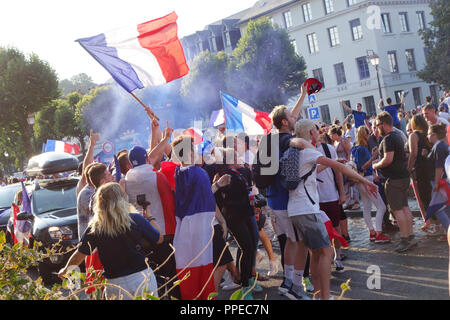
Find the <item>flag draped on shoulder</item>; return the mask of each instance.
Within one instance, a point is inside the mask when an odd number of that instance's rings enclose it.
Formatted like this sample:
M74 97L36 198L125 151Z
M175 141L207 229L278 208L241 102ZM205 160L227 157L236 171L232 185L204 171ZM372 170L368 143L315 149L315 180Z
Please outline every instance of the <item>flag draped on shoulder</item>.
M176 267L179 280L185 279L180 284L181 295L183 300L192 300L196 298L202 300L207 300L209 294L215 291L213 272L213 262L212 239L213 231L212 224L215 214L216 204L208 175L203 169L197 166L188 166L190 167L176 168L175 179L176 184L175 199L176 228L174 240Z
M90 37L75 40L85 49L110 73L114 80L130 93L134 90L143 88L147 86L156 86L164 84L188 74L189 69L185 58L183 49L177 35L176 13L172 12L166 16L137 25L122 28Z
M244 132L250 135L266 134L270 131L271 125L271 120L268 113L257 111L243 102L232 96L222 92L221 97L226 127L229 130L236 132Z

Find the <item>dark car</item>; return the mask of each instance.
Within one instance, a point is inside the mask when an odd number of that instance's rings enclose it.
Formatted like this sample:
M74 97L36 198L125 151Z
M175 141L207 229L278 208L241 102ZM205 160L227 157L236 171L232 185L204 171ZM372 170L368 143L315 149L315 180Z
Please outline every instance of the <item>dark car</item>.
M7 224L10 217L11 211L11 205L14 200L16 192L21 189L21 183L17 183L9 185L0 188L0 232L3 231L6 235L8 239Z
M56 178L44 179L35 179L27 189L31 197L31 216L21 214L19 218L30 220L32 225L30 243L31 246L36 241L42 243L41 250L45 252L47 248L51 248L58 243L57 249L64 253L69 248L76 246L78 242L77 210L76 187L80 178L71 176L63 177L59 177L59 172L67 172L67 170L76 170L79 161L74 157L68 154L62 154L56 157L51 153L45 153L31 159L28 163L32 165L32 174L44 173L39 171L39 166L45 169L45 175L52 174ZM39 273L45 283L50 283L57 280L55 273L64 266L73 251L62 254L55 254L39 263L38 267ZM8 222L8 227L12 229L12 218Z

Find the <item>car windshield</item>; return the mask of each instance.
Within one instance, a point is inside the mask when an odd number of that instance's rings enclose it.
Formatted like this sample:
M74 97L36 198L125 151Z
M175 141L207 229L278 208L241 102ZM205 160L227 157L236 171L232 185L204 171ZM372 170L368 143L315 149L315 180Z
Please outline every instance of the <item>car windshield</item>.
M53 186L50 188L42 188L33 192L32 200L33 206L33 212L37 215L55 210L65 209L70 208L74 208L77 206L76 189L76 185L65 185L61 186Z
M14 200L15 195L17 191L21 189L20 185L16 187L4 187L0 188L0 209L3 208L7 208L11 207L11 204Z

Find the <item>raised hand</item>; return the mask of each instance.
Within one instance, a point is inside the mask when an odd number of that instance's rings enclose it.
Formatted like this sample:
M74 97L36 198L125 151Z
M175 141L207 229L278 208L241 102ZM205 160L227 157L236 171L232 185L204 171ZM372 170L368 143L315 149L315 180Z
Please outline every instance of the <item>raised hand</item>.
M163 135L162 136L163 140L167 140L170 139L171 136L174 130L169 125L168 121L166 121L166 127L163 132Z
M91 145L95 145L99 138L99 134L98 133L94 133L93 129L91 129L90 132L90 141Z

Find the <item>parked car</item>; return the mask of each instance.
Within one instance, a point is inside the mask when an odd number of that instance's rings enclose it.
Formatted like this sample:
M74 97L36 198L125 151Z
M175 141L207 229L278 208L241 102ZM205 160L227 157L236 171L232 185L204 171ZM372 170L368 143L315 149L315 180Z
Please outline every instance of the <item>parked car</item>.
M1 231L5 232L8 241L9 234L7 232L7 224L10 217L11 211L11 205L14 200L16 192L21 189L21 183L16 183L14 184L8 185L0 188L0 233Z
M59 242L57 249L64 252L78 244L77 210L76 187L80 177L70 176L69 177L44 179L35 179L30 187L29 193L31 197L31 215L19 214L18 219L29 219L32 225L30 243L30 247L36 240L42 243L41 250L46 251L45 249L53 247ZM76 170L78 165L78 160L70 154L52 152L48 152L30 159L26 171L27 175L32 175L40 177L46 175L51 175L58 176L58 173ZM61 255L57 254L52 256L39 263L38 268L39 273L45 283L51 283L58 280L55 273L66 264L67 261L73 251ZM13 220L11 216L8 223L8 228L13 230Z

